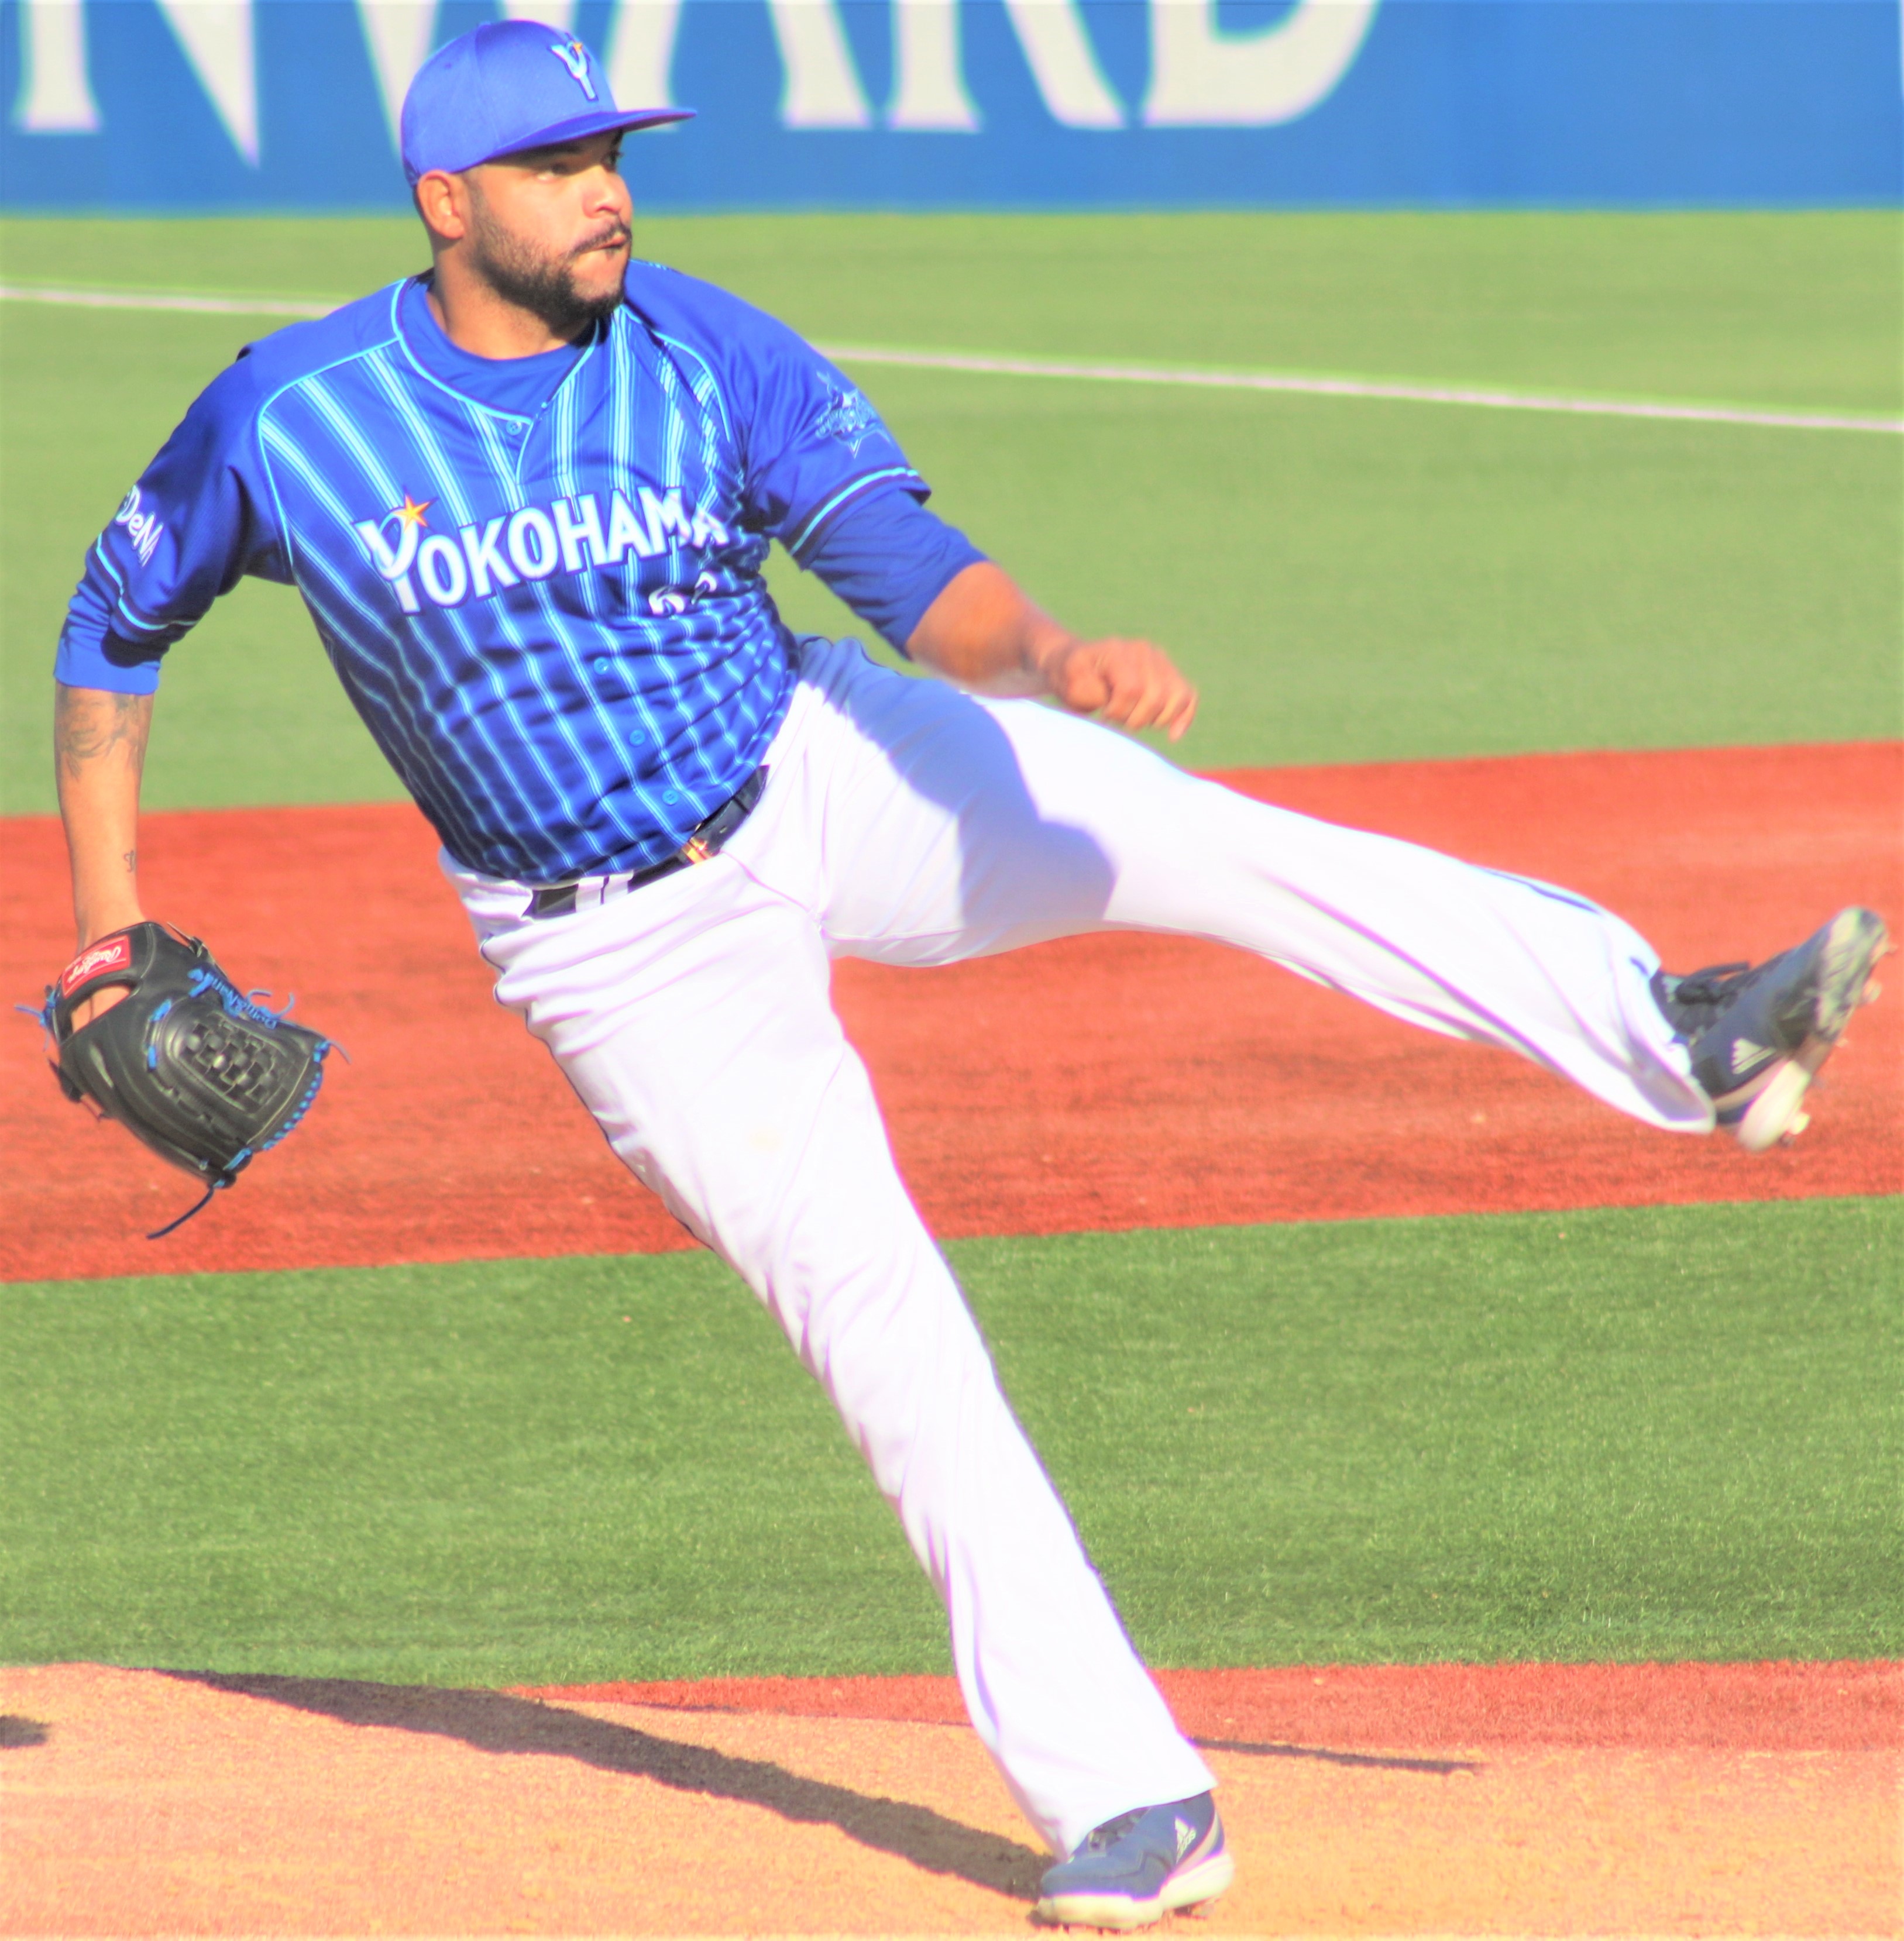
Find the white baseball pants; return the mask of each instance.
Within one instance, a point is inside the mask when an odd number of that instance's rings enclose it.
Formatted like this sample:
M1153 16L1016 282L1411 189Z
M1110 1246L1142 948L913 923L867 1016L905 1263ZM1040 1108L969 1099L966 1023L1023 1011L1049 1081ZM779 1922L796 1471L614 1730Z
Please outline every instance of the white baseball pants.
M942 964L1079 931L1130 928L1193 934L1241 946L1420 1026L1520 1052L1653 1125L1707 1131L1712 1114L1648 990L1656 957L1626 924L1581 899L1406 844L1266 806L1178 770L1132 739L1030 702L989 702L876 667L853 643L807 642L793 708L772 747L763 798L719 856L576 915L530 921L525 886L473 876L444 860L497 977L497 994L549 1048L618 1155L765 1303L838 1410L947 1608L956 1672L973 1722L1028 1817L1060 1854L1116 1813L1204 1791L1212 1777L1173 1725L1006 1401L960 1291L898 1175L868 1077L830 1005L828 958L843 954L910 965Z

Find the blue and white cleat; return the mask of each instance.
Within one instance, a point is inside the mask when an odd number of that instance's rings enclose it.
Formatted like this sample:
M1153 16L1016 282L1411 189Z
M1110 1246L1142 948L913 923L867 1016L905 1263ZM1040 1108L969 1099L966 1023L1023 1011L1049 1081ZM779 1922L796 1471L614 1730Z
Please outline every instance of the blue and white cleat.
M1213 1900L1230 1887L1235 1872L1213 1796L1208 1793L1116 1817L1093 1830L1069 1859L1046 1871L1033 1914L1042 1922L1122 1930L1149 1925L1167 1913Z
M1842 1036L1854 1010L1879 995L1870 971L1889 946L1887 927L1873 912L1853 906L1841 911L1805 943L1753 967L1741 963L1713 966L1682 977L1657 973L1651 983L1656 1002L1691 1054L1693 1077L1712 1101L1719 1124L1731 1130L1746 1151L1758 1154L1803 1130L1809 1120L1802 1104L1811 1081Z

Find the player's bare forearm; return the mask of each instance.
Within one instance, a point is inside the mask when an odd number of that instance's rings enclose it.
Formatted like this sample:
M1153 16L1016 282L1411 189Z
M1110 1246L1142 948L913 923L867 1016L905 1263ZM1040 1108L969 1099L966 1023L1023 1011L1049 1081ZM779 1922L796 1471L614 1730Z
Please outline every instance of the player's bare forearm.
M80 948L102 935L142 920L136 870L139 790L152 708L152 697L55 684L54 742L56 775L72 870L75 913Z
M906 645L913 659L960 686L994 695L1051 694L1067 708L1128 729L1162 728L1173 741L1180 738L1195 717L1197 691L1162 650L1147 641L1119 638L1084 640L1042 613L1003 570L988 561L967 566L945 586L928 609Z

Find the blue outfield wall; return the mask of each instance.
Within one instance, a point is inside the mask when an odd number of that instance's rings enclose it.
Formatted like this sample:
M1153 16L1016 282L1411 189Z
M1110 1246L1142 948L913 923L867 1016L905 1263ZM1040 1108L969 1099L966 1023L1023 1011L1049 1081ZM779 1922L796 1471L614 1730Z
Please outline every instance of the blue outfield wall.
M173 212L403 208L407 201L390 131L408 79L434 44L506 11L578 33L604 58L623 103L693 105L700 118L679 130L638 137L630 169L642 205L657 210L739 208L1895 205L1904 180L1899 0L0 0L0 207Z

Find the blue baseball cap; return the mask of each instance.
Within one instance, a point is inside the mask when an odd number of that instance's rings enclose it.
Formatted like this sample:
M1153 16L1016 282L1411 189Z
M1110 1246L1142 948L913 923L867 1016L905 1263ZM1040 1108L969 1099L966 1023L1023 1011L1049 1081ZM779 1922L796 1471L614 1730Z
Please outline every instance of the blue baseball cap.
M619 109L598 60L579 38L532 21L512 20L482 26L442 47L418 71L406 94L401 117L401 160L411 186L431 170L455 173L524 151L574 141L611 131L638 129L690 118L693 111L675 108Z

